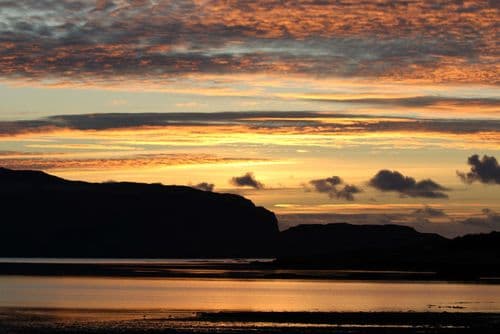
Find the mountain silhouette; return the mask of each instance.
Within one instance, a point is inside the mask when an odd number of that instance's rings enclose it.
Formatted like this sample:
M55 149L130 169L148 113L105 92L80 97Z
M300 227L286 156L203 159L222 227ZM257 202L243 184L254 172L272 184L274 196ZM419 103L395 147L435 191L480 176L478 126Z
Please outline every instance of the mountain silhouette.
M370 270L403 270L430 271L453 278L477 278L483 275L500 275L500 232L492 232L488 234L469 235L452 239L448 239L436 234L418 232L411 227L394 225L369 225L328 224L324 225L298 225L280 233L276 265L283 266Z
M442 276L463 279L476 278L482 275L500 275L500 232L494 232L448 239L436 234L418 232L410 227L394 225L357 225L345 224L301 225L279 232L277 219L273 213L238 195L214 193L183 186L123 182L93 183L67 180L38 171L17 171L0 168L0 190L1 212L0 257L106 257L161 258L256 257L276 257L275 261L265 268L318 268L376 270L432 271Z
M278 234L277 220L273 213L238 195L213 193L182 186L122 182L116 183L92 183L67 180L38 171L17 171L0 168L0 198L2 210L1 215L0 256L75 257L217 257L267 256L272 255L271 248Z

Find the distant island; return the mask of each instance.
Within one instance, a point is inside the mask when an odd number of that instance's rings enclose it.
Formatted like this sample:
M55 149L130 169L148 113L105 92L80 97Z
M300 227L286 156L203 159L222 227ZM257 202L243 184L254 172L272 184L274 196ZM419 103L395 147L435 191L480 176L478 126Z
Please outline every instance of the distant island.
M424 271L434 272L441 278L477 279L482 276L491 276L500 277L500 232L492 232L488 234L468 235L451 239L433 233L421 233L410 227L395 225L362 225L340 224L328 224L324 225L300 225L281 232L276 264L285 267L328 268L342 269Z
M0 168L0 198L2 206L0 245L0 257L76 257L99 258L200 258L269 257L277 259L267 267L278 268L328 268L332 269L430 271L453 277L472 278L500 275L500 232L494 232L448 239L436 234L420 233L409 227L394 225L354 225L346 224L300 225L280 232L275 214L264 208L255 206L250 200L238 195L215 193L182 186L120 182L92 183L67 180L38 171L17 171Z

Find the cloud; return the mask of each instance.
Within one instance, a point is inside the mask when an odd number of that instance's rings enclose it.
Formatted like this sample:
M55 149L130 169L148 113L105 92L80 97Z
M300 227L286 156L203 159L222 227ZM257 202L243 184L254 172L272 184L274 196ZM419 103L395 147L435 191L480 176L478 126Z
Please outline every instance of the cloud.
M279 129L305 133L309 131L316 133L334 133L353 132L357 133L370 132L387 132L410 131L417 133L432 132L454 134L473 134L485 132L495 141L494 133L500 133L500 120L464 120L442 119L419 119L399 117L385 117L381 119L365 115L351 115L315 112L286 112L282 111L264 112L258 112L240 111L240 112L188 113L110 113L88 114L56 115L40 119L26 120L0 121L0 136L8 136L26 133L41 133L53 131L59 129L88 130L106 130L145 127L149 126L168 127L202 126L211 127L216 125L239 126L243 125L252 129L273 130Z
M200 190L212 192L214 190L215 186L213 183L202 182L192 186Z
M166 154L147 154L131 155L120 157L90 158L73 158L65 157L64 154L55 154L51 156L43 153L7 153L5 154L0 154L0 166L11 169L52 170L95 170L110 169L133 168L148 168L158 166L170 166L187 165L210 164L223 164L236 162L249 161L244 158L230 158L207 154L184 153Z
M264 184L263 184L257 180L253 174L254 173L248 172L245 175L237 177L233 177L230 181L231 184L238 187L245 187L245 186L254 188L255 189L262 189L264 188Z
M329 193L333 190L334 190L336 186L342 184L343 182L341 178L337 176L333 176L328 178L323 179L311 180L309 183L314 186L315 191L322 193Z
M482 211L480 216L472 217L466 219L461 222L462 224L476 227L484 229L485 231L496 230L500 230L500 214L490 209L486 208L482 210Z
M362 192L362 190L356 186L354 185L343 185L345 186L336 193L337 198L342 199L349 200L347 201L351 201L355 200L353 195Z
M438 217L445 217L447 216L444 210L435 208L428 206L424 206L423 208L417 209L413 212L413 214L419 217L425 218Z
M413 177L404 176L397 171L381 170L369 181L369 185L383 192L397 192L404 196L414 197L437 198L448 198L448 195L444 193L447 189L430 179L421 180L417 182Z
M215 1L166 0L148 1L115 1L28 0L24 1L3 1L0 6L0 78L24 78L41 82L74 81L90 85L99 82L141 76L145 82L201 73L271 73L292 75L389 78L396 80L410 79L437 82L479 82L487 84L498 83L499 79L495 70L498 11L492 1L472 2L442 1L438 6L428 1L292 1L283 6L283 1L269 0L219 2Z
M416 227L420 227L424 231L427 224L431 224L436 219L441 221L445 220L445 222L451 222L451 218L441 209L434 208L427 205L426 204L423 208L419 208L414 211L409 215L411 217L407 221L412 224Z
M0 120L0 140L6 148L22 145L25 150L62 150L69 151L98 150L102 153L112 148L143 151L159 151L174 146L178 147L213 146L222 147L229 145L268 145L273 149L286 146L292 149L308 150L314 156L313 149L358 147L371 148L376 151L392 149L407 150L427 148L485 150L495 150L500 140L500 121L490 120L452 120L448 119L426 120L407 118L381 117L314 112L269 111L257 112L236 112L194 113L119 113L60 115L31 120Z
M471 167L470 171L466 173L457 171L457 174L463 182L468 183L472 183L477 181L482 183L489 184L500 184L500 166L498 162L494 156L485 155L481 158L478 157L480 156L476 154L468 157L468 163Z
M363 191L356 186L347 184L343 185L345 183L339 176L333 176L328 178L322 179L318 179L309 181L309 183L313 188L313 190L319 193L326 193L330 198L345 199L343 200L354 201L354 195ZM307 186L305 190L310 190ZM340 184L344 187L339 188Z
M321 95L313 95L313 99L306 95L303 99L323 102L340 103L350 103L376 105L385 105L407 107L423 107L449 105L465 106L469 107L486 106L500 108L500 99L494 98L470 98L431 96L416 96L392 98L388 97L358 98L352 98L344 99L346 98L324 97L322 99Z
M105 11L114 8L116 8L116 6L113 0L98 0L96 1L95 10L98 11Z

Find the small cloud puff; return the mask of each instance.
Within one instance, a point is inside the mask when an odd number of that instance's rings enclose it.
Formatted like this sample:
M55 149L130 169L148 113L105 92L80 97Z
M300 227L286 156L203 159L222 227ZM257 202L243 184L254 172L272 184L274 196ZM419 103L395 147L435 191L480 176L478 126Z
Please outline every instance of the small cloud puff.
M258 181L255 177L252 172L248 172L242 176L237 177L233 177L230 181L231 184L238 187L245 187L245 186L254 188L255 189L262 189L264 188L264 184Z
M448 195L443 192L444 191L449 190L429 178L417 182L413 177L405 176L397 171L381 170L369 181L369 185L378 190L385 192L389 192L391 191L400 193L403 196L433 198L448 198Z
M326 193L330 198L345 199L343 200L354 201L354 195L363 191L355 185L345 184L341 178L337 176L333 176L326 178L322 179L318 179L309 181L309 183L313 188L314 191L320 193ZM311 189L306 186L306 190L311 190ZM338 187L343 186L344 187Z

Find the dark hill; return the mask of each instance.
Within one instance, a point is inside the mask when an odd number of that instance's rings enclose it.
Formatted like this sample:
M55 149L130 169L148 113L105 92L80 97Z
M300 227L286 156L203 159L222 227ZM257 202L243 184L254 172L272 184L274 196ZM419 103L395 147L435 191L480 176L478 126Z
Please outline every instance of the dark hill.
M362 225L340 224L328 224L324 225L299 225L282 232L279 241L279 263L309 264L314 265L329 265L337 267L372 269L393 269L399 267L411 267L415 269L421 269L422 261L426 261L426 257L436 249L449 240L436 234L420 233L410 227L394 225Z
M420 233L409 227L393 225L352 225L348 224L300 225L280 233L273 213L238 195L207 192L183 186L166 186L159 184L125 183L91 183L66 180L37 171L16 171L0 168L0 195L1 211L0 257L122 257L139 258L196 257L261 257L276 256L277 260L267 268L331 268L336 269L433 271L445 278L476 278L482 275L500 276L500 233L470 235L450 240L435 234Z
M273 213L238 195L207 192L183 186L166 186L158 184L124 183L93 183L70 181L36 171L16 171L0 168L0 191L1 215L0 256L77 257L220 257L264 256L272 255L270 248L278 234L277 221Z
M469 278L474 278L484 275L500 275L500 233L494 232L489 234L469 235L451 240L435 234L421 233L409 227L394 225L369 225L327 224L325 225L298 225L280 233L277 264L281 266L334 268L343 269L378 270L400 270L433 271L442 276Z
M429 247L438 243L442 242L447 239L436 234L419 233L411 227L395 225L355 225L344 223L335 223L337 224L315 225L298 225L282 232L280 238L280 248L286 255L300 255L301 249L307 249L308 254L314 255L328 254L342 252L370 250L382 250L409 247Z

